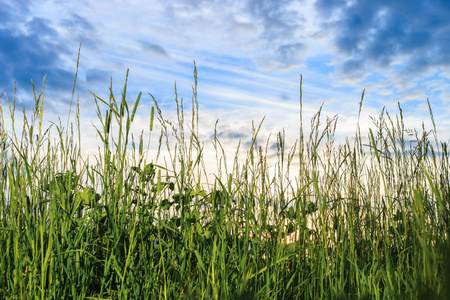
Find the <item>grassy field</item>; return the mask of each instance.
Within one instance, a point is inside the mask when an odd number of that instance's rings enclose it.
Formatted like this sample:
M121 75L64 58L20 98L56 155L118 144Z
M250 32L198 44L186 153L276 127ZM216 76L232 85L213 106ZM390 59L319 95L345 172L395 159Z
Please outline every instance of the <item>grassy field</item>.
M277 135L277 162L268 162L267 148L256 143L259 127L255 125L250 148L245 150L245 160L239 161L237 148L233 168L207 186L199 182L207 173L203 158L203 145L198 139L197 75L195 70L191 112L185 116L184 103L176 97L177 121L166 121L155 100L147 131L135 139L130 133L141 95L129 108L124 84L122 96L116 99L112 91L108 99L95 98L101 127L96 128L103 145L93 161L82 157L79 106L74 104L74 118L65 126L56 124L49 130L43 127L43 95L35 96L35 109L18 124L15 119L16 101L2 96L1 116L0 245L0 299L379 299L388 298L445 299L450 293L450 274L449 213L450 193L448 144L437 139L435 126L431 129L409 130L404 127L402 112L393 117L384 111L375 119L367 137L362 137L358 125L355 137L338 144L333 139L337 120L329 119L319 128L320 110L311 121L311 133L305 134L302 126L297 143L290 148L286 147L283 131ZM147 157L143 135L152 132L159 137L157 146L166 157ZM4 114L7 108L12 121L12 131L6 131ZM218 160L226 151L216 136L215 143ZM294 178L289 177L294 165L299 167ZM272 163L276 171L271 177L268 170ZM163 130L154 132L154 123Z

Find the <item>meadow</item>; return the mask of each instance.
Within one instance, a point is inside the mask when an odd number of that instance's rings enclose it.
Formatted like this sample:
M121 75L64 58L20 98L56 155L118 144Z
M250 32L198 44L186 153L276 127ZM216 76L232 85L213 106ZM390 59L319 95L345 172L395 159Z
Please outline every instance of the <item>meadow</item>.
M156 99L149 114L148 131L136 137L130 134L142 94L129 107L126 81L121 95L116 98L111 87L109 99L102 99L93 93L101 126L95 128L102 143L94 160L82 156L79 101L73 104L74 118L64 126L61 121L45 129L43 94L35 94L35 107L31 113L23 111L23 121L16 121L16 98L1 97L0 259L0 299L400 299L445 299L450 293L450 212L449 143L438 140L431 107L430 112L433 128L406 129L402 111L393 116L383 110L374 120L368 135L363 137L358 124L354 138L337 143L333 138L338 119L327 119L323 124L320 108L311 121L311 131L306 133L303 124L300 82L300 128L298 142L287 148L283 131L277 135L277 161L268 161L268 146L257 142L260 125L253 126L253 136L248 149L236 149L233 167L207 185L200 181L209 173L203 159L203 145L198 136L197 69L194 69L193 95L187 111L183 100L176 95L177 119L166 121ZM158 156L149 156L143 134L157 135ZM218 161L222 159L226 151L216 135L214 142ZM273 166L276 171L269 174L268 168ZM156 123L161 130L155 133Z

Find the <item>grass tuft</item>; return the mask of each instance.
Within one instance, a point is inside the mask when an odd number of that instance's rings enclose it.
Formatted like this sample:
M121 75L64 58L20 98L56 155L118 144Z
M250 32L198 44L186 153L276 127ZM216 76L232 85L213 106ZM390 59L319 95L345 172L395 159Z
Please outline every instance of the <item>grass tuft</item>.
M203 186L202 178L209 179L203 158L203 145L198 136L197 70L194 64L194 83L190 114L186 111L183 99L178 97L175 86L176 122L165 120L156 99L151 110L147 134L160 127L157 157L147 157L143 131L136 141L131 133L141 96L130 107L127 98L127 78L120 97L114 96L111 85L109 99L103 99L93 93L100 125L95 128L102 144L93 164L82 157L78 99L76 105L75 122L63 127L60 122L47 129L42 128L44 91L38 95L34 89L35 107L29 117L24 110L20 133L15 119L16 94L12 102L5 94L10 116L12 132L6 131L3 109L0 102L1 174L0 191L0 298L19 299L35 298L46 299L326 299L445 298L450 292L450 246L448 237L450 213L449 154L448 143L439 141L431 108L428 101L433 130L409 130L404 127L402 109L394 118L383 110L374 123L367 137L361 136L359 120L354 140L336 145L334 139L337 117L329 119L321 126L321 107L313 118L309 135L303 133L301 77L300 82L300 139L290 148L286 145L284 131L277 134L277 160L273 166L268 159L268 146L259 146L257 139L262 123L253 126L253 136L244 161L239 160L239 146L231 169L224 163L226 151L215 134L214 141L219 172L213 181ZM298 175L291 178L294 163L298 167ZM276 170L271 177L267 171L272 165ZM361 114L364 92L358 109ZM57 139L53 141L50 135L56 132Z

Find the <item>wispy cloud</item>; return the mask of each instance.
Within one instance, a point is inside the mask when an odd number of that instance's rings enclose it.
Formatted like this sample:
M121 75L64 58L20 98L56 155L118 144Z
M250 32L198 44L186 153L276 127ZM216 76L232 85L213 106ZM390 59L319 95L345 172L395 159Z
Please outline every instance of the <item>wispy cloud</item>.
M76 91L80 96L84 123L89 124L93 115L94 101L87 89L105 98L112 79L113 91L120 94L127 68L130 68L128 93L131 102L140 90L144 93L142 105L151 105L150 92L168 113L174 108L174 82L180 95L190 100L191 94L193 63L195 59L198 68L200 108L205 110L205 137L210 143L211 129L216 119L226 120L227 127L221 128L220 136L230 141L242 138L243 125L266 116L264 135L283 126L293 131L289 136L294 138L298 129L299 75L303 74L303 107L306 123L323 102L325 114L339 114L343 134L354 132L361 92L366 89L363 115L375 113L384 108L395 111L399 100L405 113L415 120L427 116L428 112L422 108L428 97L432 101L438 126L447 126L448 100L450 93L450 31L447 21L450 11L446 1L332 1L328 0L236 1L146 1L140 0L126 1L36 1L3 1L0 7L0 64L4 68L0 75L0 90L12 94L15 78L20 91L19 106L31 107L32 103L30 78L41 88L42 77L46 74L46 106L51 112L50 117L67 113L73 84L79 43L83 42Z

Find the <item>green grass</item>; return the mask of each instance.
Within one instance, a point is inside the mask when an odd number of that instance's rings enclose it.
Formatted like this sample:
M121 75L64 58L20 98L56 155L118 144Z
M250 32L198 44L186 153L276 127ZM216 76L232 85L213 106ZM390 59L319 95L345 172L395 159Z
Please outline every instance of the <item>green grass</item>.
M297 143L289 149L285 144L284 131L277 135L277 162L268 161L268 147L258 145L257 138L261 125L253 127L253 138L242 162L239 157L241 149L237 149L233 167L207 185L202 184L208 173L203 158L203 144L198 139L197 77L195 68L191 109L186 119L183 100L176 96L177 120L170 122L165 119L155 100L147 130L135 139L131 133L141 94L132 107L128 106L125 83L121 97L116 99L111 88L108 100L94 95L100 125L96 130L103 144L94 160L85 160L81 153L80 110L77 100L74 119L64 127L60 122L48 130L44 128L43 93L35 97L35 107L30 116L23 112L23 122L16 124L16 99L3 98L1 114L0 249L0 299L249 299L372 299L393 298L444 299L450 292L449 204L450 200L448 143L437 140L431 108L432 131L404 129L402 110L394 118L384 111L375 119L367 137L362 137L358 125L354 139L338 144L333 140L337 119L329 119L320 127L321 110L312 118L310 135L305 135L302 125ZM159 122L158 157L148 157L143 137L150 132L156 135L153 122ZM216 135L214 142L218 161L231 149L224 149ZM12 131L6 131L4 112L6 105L10 116ZM295 243L286 244L286 236L295 232L297 236ZM267 170L271 164L277 170L272 177ZM294 165L299 166L297 175L290 179ZM315 226L306 226L311 219Z

